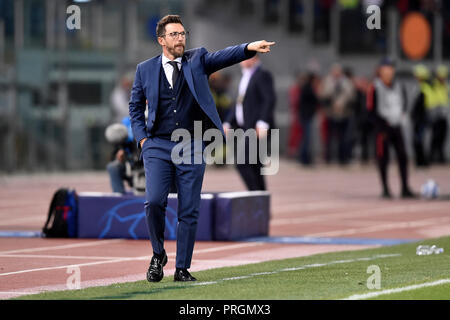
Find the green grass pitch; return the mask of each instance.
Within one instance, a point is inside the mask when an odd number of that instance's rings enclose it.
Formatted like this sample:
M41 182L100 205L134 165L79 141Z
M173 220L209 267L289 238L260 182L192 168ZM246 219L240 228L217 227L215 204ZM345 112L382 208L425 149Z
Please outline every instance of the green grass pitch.
M163 281L156 283L141 281L75 290L58 291L18 297L18 299L126 299L215 300L296 299L325 299L366 298L362 294L377 293L372 299L450 299L450 282L393 293L386 291L390 289L402 290L408 286L428 284L439 280L450 279L450 236L413 243L362 250L321 254L298 258L207 270L192 273L199 281L187 283L174 283L172 274L165 274ZM420 244L434 244L445 249L443 254L417 257L415 248Z

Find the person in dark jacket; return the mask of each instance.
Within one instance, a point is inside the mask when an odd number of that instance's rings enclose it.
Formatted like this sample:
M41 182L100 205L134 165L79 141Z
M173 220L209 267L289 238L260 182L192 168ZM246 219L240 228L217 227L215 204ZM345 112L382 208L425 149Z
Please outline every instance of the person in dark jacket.
M406 109L406 93L400 82L394 79L395 75L395 69L393 61L389 59L383 59L378 70L378 76L370 87L367 96L367 106L375 123L376 133L376 154L382 186L382 197L387 198L392 198L387 179L387 173L389 161L389 147L391 144L396 152L401 179L401 198L411 198L415 196L409 187L408 180L408 162L402 130L401 124L405 115Z
M314 118L318 106L319 100L317 96L315 88L316 76L315 74L311 72L306 76L306 80L301 89L301 93L299 101L299 117L300 121L303 131L302 137L300 145L299 160L302 164L307 165L311 165L313 161L311 149L312 135Z
M413 143L416 167L425 167L429 165L424 146L425 144L425 135L429 125L427 109L433 106L434 95L431 84L429 82L429 70L423 65L420 64L414 67L414 75L416 78L418 83L419 89L418 93L414 100L411 112L411 119L413 126Z
M241 62L242 76L239 84L237 101L223 125L225 131L231 128L245 130L255 130L258 139L270 139L270 131L274 126L274 112L276 100L276 96L274 88L273 78L270 72L262 68L262 63L257 54L252 58ZM252 191L259 190L266 190L266 185L264 177L261 173L261 169L264 165L258 155L256 158L256 163L252 163L250 151L250 141L245 138L245 163L236 162L236 167L248 190ZM242 150L236 150L235 155L239 158L238 152L242 152ZM259 156L259 143L256 150Z
M447 160L446 159L445 149L448 129L448 114L450 109L449 100L449 88L447 83L448 69L445 65L439 65L436 70L435 78L433 82L434 102L434 106L428 111L430 120L431 130L431 143L429 153L429 159L430 163L437 162L441 164L445 164Z

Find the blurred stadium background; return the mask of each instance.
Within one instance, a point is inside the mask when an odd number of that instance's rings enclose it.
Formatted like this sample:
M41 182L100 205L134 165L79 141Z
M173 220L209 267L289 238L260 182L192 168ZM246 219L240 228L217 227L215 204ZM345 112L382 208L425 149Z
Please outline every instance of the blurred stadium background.
M270 55L263 56L263 63L274 75L277 94L276 123L280 130L280 152L286 157L294 155L288 148L293 118L289 94L299 72L314 71L320 76L325 76L334 62L351 69L355 77L364 83L373 78L376 66L382 56L389 55L397 61L398 74L410 88L409 95L413 95L415 82L412 72L413 66L420 62L431 68L440 63L448 63L450 59L450 1L377 0L195 0L133 0L129 1L109 0L76 1L50 0L0 0L0 172L8 173L21 171L104 170L113 149L104 138L105 128L114 121L111 96L115 87L125 75L132 78L137 63L160 53L160 49L155 36L155 26L160 17L170 13L181 14L186 29L190 31L187 48L203 46L212 51L234 44L260 39L275 40L277 44ZM432 31L429 41L430 45L421 57L411 57L405 53L400 34L402 20L411 11L419 11L426 18ZM368 30L366 6L377 3L381 9L381 30ZM81 30L66 29L67 8L72 3L81 8ZM239 66L234 66L224 71L230 80L229 95L234 97L240 76ZM315 124L314 149L317 159L321 151L319 118ZM355 155L362 151L355 145ZM407 151L412 152L410 142Z

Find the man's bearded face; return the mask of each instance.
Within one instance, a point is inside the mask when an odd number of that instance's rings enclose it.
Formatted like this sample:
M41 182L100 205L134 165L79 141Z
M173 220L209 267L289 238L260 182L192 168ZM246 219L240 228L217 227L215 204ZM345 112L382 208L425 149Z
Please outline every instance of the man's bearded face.
M176 58L180 57L184 54L186 41L186 37L179 35L174 37L170 35L176 32L180 33L181 32L185 32L183 25L176 23L170 23L165 26L165 36L159 38L160 44L165 48L168 53Z

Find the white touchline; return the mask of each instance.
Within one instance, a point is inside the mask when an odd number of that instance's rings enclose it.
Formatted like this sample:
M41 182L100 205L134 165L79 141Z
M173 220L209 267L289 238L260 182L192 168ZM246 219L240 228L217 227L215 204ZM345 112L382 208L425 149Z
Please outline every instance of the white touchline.
M359 294L353 295L343 299L341 300L358 300L367 299L375 297L382 295L386 295L390 294L419 289L421 288L435 286L450 283L450 278L446 279L443 279L431 282L424 283L420 284L397 288L383 290L381 291L367 293L363 294Z
M49 259L72 259L77 260L75 259L92 260L107 260L123 258L130 258L128 257L118 257L120 256L115 257L95 256L81 256L59 255L50 255L28 254L0 254L0 258L28 258Z
M123 239L101 240L99 238L99 240L87 242L81 242L71 244L45 247L27 248L14 250L4 251L0 251L0 254L25 253L23 252L34 252L50 250L56 250L74 248L101 245L108 244L116 242L121 242L125 240Z
M61 255L57 255L19 254L0 254L0 258L26 258L49 259L69 259L77 260L75 259L90 260L101 260L130 259L143 260L150 259L152 256L130 257L122 257L118 256L114 257L112 256L108 257L102 256L81 256ZM215 263L219 262L232 264L237 262L246 264L256 263L261 262L258 260L241 260L243 259L236 260L228 259L230 260L222 259L206 259L196 258L195 261L205 263ZM167 256L175 256L175 253L171 253Z
M0 295L20 295L37 294L41 292L36 291L0 291Z
M296 267L286 268L268 272L264 272L254 273L247 275L239 276L228 278L219 279L215 281L201 282L192 284L190 285L198 286L214 284L225 281L235 280L239 279L250 278L261 275L274 274L291 271L295 271L302 270L310 268L315 268L337 264L348 263L362 261L368 261L383 258L387 258L401 256L401 254L383 254L377 255L370 257L366 257L353 259L343 260L337 260L324 263L319 263L300 266Z
M39 268L23 270L15 271L14 272L0 273L0 276L5 276L19 274L33 272L40 271L44 271L60 269L65 269L75 267L91 266L95 265L113 263L126 261L135 260L141 257L136 257L138 258L123 258L111 260L107 260L94 262L78 264L64 265L60 266L56 266Z
M266 275L272 274L276 274L278 272L273 271L271 272L266 272L252 273L251 276Z
M235 280L244 279L252 277L251 275L246 275L248 276L239 276L227 278L220 279L223 281Z
M216 281L208 281L210 282L205 282L195 283L191 284L194 286L199 285L204 285L215 284L219 283Z
M135 257L129 257L115 258L110 260L106 260L79 264L75 264L58 266L45 267L32 269L21 270L10 272L4 273L0 273L0 276L5 276L26 273L32 272L53 270L60 269L65 269L71 267L78 267L91 266L103 264L116 263L127 261L144 260L149 260L152 256L139 256ZM256 243L244 243L233 245L227 245L218 247L210 248L195 250L193 254L198 254L210 252L220 251L239 248L255 246L263 244L263 243L254 242ZM174 252L166 254L169 256L174 256L177 254ZM121 239L115 239L118 240L123 240ZM102 241L107 241L106 239Z
M27 222L32 221L39 221L46 220L41 217L31 216L27 217L17 218L6 220L1 220L0 222L0 226L14 225L15 224L25 221Z

